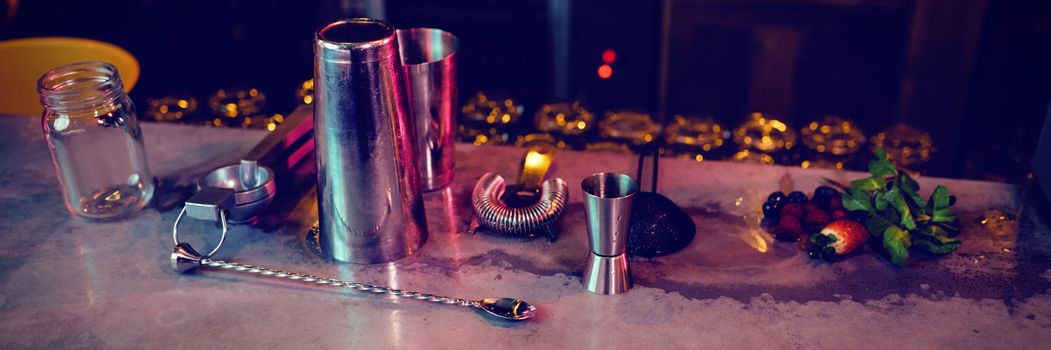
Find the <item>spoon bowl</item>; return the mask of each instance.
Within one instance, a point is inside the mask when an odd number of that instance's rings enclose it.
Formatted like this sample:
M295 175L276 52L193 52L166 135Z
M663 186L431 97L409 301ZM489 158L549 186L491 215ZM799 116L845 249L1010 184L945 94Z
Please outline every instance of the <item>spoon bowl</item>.
M502 320L513 321L524 321L531 318L535 315L536 307L522 300L515 298L487 298L478 302L478 307L489 314Z

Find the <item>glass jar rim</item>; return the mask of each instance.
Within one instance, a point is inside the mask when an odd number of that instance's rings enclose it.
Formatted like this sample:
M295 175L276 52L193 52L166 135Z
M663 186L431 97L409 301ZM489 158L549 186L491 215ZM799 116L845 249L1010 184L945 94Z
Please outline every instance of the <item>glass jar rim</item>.
M117 69L114 65L108 63L95 61L87 61L68 64L54 68L43 74L38 80L37 85L41 103L47 108L62 110L76 110L85 109L112 102L124 93L123 84Z

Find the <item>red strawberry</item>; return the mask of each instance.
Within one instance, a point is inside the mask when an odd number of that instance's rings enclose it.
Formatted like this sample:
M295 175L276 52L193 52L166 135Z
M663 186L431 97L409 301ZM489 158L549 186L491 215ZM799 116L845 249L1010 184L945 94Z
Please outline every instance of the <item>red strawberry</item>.
M803 219L803 226L806 230L806 232L816 232L822 230L825 226L829 224L830 218L828 214L820 210L813 210L811 211L807 211Z
M782 216L777 225L773 231L775 238L783 240L795 240L804 233L804 232L798 218L791 216L782 215Z
M854 251L864 244L868 240L869 234L865 227L856 221L850 220L838 220L829 224L819 233L833 239L828 246L833 248L838 256L848 254Z
M838 196L834 196L829 199L829 205L828 203L829 210L833 211L839 209L844 209L841 197L837 195Z
M780 213L781 217L787 217L785 216L792 217L798 219L802 217L804 212L803 208L800 204L796 203L786 203L781 209Z
M832 220L846 219L850 218L849 217L845 210L841 209L837 209L832 211Z

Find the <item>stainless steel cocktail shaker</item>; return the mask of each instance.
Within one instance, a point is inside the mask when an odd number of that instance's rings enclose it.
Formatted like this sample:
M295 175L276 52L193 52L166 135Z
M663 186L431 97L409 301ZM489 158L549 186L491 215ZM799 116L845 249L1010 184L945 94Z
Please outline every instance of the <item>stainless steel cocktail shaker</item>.
M333 22L320 29L315 36L315 87L314 122L318 176L317 188L319 221L319 239L321 249L336 260L359 263L374 263L392 261L413 253L426 241L427 231L417 166L415 133L408 109L404 75L395 28L384 22L374 19L359 18Z
M455 139L456 127L455 123L457 110L456 54L459 48L459 41L453 34L438 29L428 28L412 28L397 30L402 62L405 68L411 115L415 125L421 185L424 191L433 191L444 187L452 181L455 161Z
M582 191L584 195L590 251L583 276L583 283L589 292L600 294L617 294L625 292L631 287L632 282L626 254L626 247L633 199L639 188L637 182L627 175L612 173L596 173L582 180Z

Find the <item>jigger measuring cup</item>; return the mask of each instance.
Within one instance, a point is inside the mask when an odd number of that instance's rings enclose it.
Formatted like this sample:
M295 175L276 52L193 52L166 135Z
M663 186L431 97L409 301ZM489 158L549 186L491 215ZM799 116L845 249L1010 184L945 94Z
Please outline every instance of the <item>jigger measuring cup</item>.
M586 218L590 250L583 276L582 282L589 292L607 295L624 293L631 288L632 282L626 254L626 247L632 203L635 195L639 189L637 182L627 175L614 173L598 173L585 178L581 185L584 194Z

